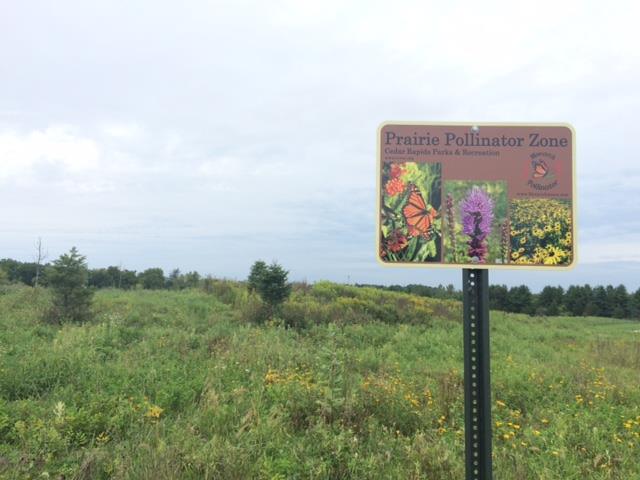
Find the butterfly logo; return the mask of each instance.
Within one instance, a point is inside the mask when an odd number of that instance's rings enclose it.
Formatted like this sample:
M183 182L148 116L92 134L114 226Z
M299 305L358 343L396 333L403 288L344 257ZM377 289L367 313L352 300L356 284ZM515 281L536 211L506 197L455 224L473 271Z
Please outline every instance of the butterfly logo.
M413 183L410 187L410 192L407 203L403 209L403 212L408 229L408 234L413 237L421 236L426 239L430 239L433 228L433 222L438 212L432 207L427 205L421 193Z
M549 174L549 167L547 163L542 159L536 159L532 161L533 174L533 178L537 179L541 179L545 177Z

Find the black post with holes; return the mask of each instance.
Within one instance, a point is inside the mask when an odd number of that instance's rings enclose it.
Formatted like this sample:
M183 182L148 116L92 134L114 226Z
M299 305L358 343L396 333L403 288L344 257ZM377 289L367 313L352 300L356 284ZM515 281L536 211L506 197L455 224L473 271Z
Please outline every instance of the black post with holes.
M491 415L490 373L489 310L489 286L487 269L463 269L464 351L464 387L465 409L465 454L466 480L492 480L492 438Z

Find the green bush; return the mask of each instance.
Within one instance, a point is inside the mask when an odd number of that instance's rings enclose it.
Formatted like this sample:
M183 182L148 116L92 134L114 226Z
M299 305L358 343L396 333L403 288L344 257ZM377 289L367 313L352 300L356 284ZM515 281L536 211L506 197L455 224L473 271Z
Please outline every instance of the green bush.
M237 306L237 316L241 322L260 325L268 321L271 317L272 310L270 306L264 302L255 294L250 294L242 303Z
M217 299L221 302L227 305L234 305L240 293L240 288L237 283L227 280L213 280L209 286L209 292Z

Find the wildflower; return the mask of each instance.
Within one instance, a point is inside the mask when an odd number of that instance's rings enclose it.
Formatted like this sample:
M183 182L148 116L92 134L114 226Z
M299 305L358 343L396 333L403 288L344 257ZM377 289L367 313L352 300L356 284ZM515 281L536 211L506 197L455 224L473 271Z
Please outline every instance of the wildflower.
M403 192L405 189L405 184L398 178L392 178L386 183L385 188L387 194L391 197Z
M403 235L403 233L399 230L395 230L390 235L387 240L387 246L389 251L396 253L404 249L408 245L408 241L407 237Z
M544 264L550 265L554 265L561 262L565 255L564 251L552 245L549 245L546 250L547 250L547 256L544 260Z
M397 179L405 173L404 164L392 164L390 167L390 171L389 176L390 174L391 179Z
M461 204L461 212L463 229L463 233L471 238L467 243L469 245L468 254L472 259L476 258L479 263L485 263L488 250L486 240L491 231L493 216L493 202L486 192L475 185Z
M56 418L55 421L58 423L63 423L65 418L65 411L66 407L64 403L60 401L55 404L55 405L53 410Z
M146 413L145 412L145 417L152 419L159 419L164 410L160 407L155 405L150 405Z
M270 367L269 369L265 375L264 380L265 384L269 385L277 382L280 380L280 376L277 371L273 370Z

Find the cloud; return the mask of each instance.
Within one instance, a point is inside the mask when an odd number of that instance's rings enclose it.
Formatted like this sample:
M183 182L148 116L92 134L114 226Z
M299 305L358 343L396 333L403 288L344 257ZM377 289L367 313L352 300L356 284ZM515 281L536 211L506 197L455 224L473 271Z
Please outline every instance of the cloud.
M72 127L64 125L54 125L42 130L38 130L23 134L11 131L0 132L0 157L2 161L2 169L0 169L0 180L7 180L13 177L28 176L41 167L58 166L72 174L93 169L99 164L100 152L98 146L93 140L75 135Z
M142 129L139 125L135 124L120 124L114 123L103 126L104 133L109 136L118 139L133 139L140 136L142 133Z
M3 11L0 53L6 64L0 96L0 202L14 205L6 219L10 232L0 240L1 249L29 256L34 237L51 235L62 249L78 240L93 262L108 264L119 260L138 268L164 262L169 266L243 276L254 257L287 259L296 278L389 282L458 282L458 273L381 269L374 260L375 196L375 131L383 120L572 122L578 131L578 192L580 259L591 276L597 265L632 262L640 228L634 201L640 173L634 169L635 110L640 107L636 20L640 3L622 2L615 10L606 5L543 1L530 8L493 1L475 4L464 2L328 2L191 2L185 7L147 1L126 8L114 2L92 5L75 0L33 8L15 1ZM635 271L626 269L620 278L630 278Z

